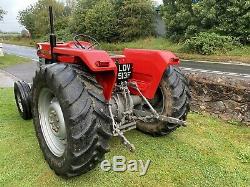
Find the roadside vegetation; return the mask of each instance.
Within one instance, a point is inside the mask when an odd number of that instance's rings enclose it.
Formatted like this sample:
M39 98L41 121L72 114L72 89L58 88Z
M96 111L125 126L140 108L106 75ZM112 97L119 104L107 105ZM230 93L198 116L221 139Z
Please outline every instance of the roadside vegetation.
M76 33L84 33L93 36L103 43L103 49L111 51L121 51L124 47L145 48L170 50L178 54L181 58L203 60L235 61L250 62L249 51L250 45L250 37L249 22L250 18L248 1L242 0L239 1L227 0L216 1L212 0L199 0L189 1L163 0L164 4L159 6L154 5L151 0L68 0L64 3L56 0L41 0L18 13L18 20L29 32L29 34L23 34L19 37L3 37L5 43L32 46L39 41L48 41L48 6L53 6L55 17L55 28L59 41L66 41L71 40ZM166 35L162 38L158 38L155 29L155 16L161 17L165 23L166 29ZM0 20L5 12L0 9Z
M3 43L8 44L18 45L22 46L35 47L36 45L36 43L41 42L39 39L24 38L20 36L10 36L6 34L6 35L2 37Z
M111 160L114 155L123 155L129 160L134 159L151 160L152 162L146 175L141 178L138 173L123 172L119 173L102 171L99 167L88 173L74 179L66 180L56 176L44 160L36 138L32 121L24 121L20 118L14 102L13 89L0 89L0 143L0 186L103 186L204 186L247 186L250 182L250 147L249 143L250 133L250 128L240 124L231 123L227 123L211 116L191 113L188 118L188 127L179 129L174 133L168 136L155 138L141 133L135 130L127 133L127 137L134 143L137 149L135 153L131 153L127 151L117 138L111 140L111 152L107 154L106 159Z
M2 58L0 55L0 69L15 65L17 64L26 63L30 62L30 59L16 56L14 55L5 54Z
M112 42L114 43L101 42L101 49L116 53L120 53L125 48L135 48L164 50L168 50L173 52L177 54L181 59L192 60L204 60L228 62L232 61L233 62L237 62L250 63L250 46L240 46L236 47L232 50L224 53L219 53L211 55L203 55L195 53L187 52L184 47L183 43L176 43L165 38L161 38L147 37L149 38L140 39L135 41L127 42ZM4 43L24 46L35 47L36 43L44 41L44 40L24 38L14 37L7 37L4 41Z
M109 51L113 51L117 52L121 51L125 48L151 49L164 50L168 50L173 52L177 54L180 58L188 60L203 60L222 61L226 61L226 62L230 61L239 62L250 63L250 46L243 46L233 47L233 49L229 51L222 53L219 52L215 54L211 55L205 55L194 53L189 52L186 50L186 46L182 43L176 43L168 39L162 38L157 38L149 37L151 38L140 39L136 41L130 42L107 43L102 43L101 48Z

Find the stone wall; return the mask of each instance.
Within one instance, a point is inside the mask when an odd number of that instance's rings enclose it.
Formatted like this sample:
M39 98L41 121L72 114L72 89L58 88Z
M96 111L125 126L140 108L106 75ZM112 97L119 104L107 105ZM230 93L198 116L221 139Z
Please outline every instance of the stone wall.
M184 71L184 72L190 81L191 95L192 93L191 111L206 112L219 117L225 120L230 120L242 122L250 126L250 79L236 77L232 77L221 75L211 74L207 73L191 72Z

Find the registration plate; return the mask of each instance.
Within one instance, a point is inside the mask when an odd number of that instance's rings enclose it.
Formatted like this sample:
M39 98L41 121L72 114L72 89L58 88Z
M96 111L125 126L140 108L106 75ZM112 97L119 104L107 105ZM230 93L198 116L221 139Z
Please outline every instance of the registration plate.
M118 74L117 78L119 82L129 80L127 79L131 78L132 74L132 64L118 64Z

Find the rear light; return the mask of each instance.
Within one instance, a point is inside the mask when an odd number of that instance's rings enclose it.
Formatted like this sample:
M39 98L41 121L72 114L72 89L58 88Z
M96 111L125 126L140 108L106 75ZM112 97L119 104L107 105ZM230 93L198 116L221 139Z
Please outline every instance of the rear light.
M180 62L178 61L181 59L177 58L171 58L170 61L170 63L176 64Z
M98 67L109 67L109 62L102 61L98 61L94 64Z

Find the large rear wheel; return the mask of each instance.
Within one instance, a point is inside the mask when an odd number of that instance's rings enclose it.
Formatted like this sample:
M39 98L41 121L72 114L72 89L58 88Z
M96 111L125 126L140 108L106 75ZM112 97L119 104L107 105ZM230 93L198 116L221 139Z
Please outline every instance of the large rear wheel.
M84 79L78 75L76 71L71 66L62 64L50 64L52 65L42 66L37 72L33 82L32 96L33 110L33 119L37 137L45 158L50 166L58 176L71 177L85 173L92 169L104 158L104 154L108 151L108 141L111 136L111 123L110 118L106 115L108 111L108 106L101 100L102 96L98 95L90 88L90 90L84 83Z
M191 97L190 96L189 85L188 81L184 75L178 67L174 67L170 66L164 74L159 87L156 93L154 98L150 102L157 112L165 116L177 118L181 120L186 120L187 115L190 109L190 101ZM174 131L179 127L178 125L164 122L154 122L150 123L138 122L137 125L137 129L150 134L157 136L165 135L170 133ZM149 111L149 107L145 104L141 106L141 110Z

